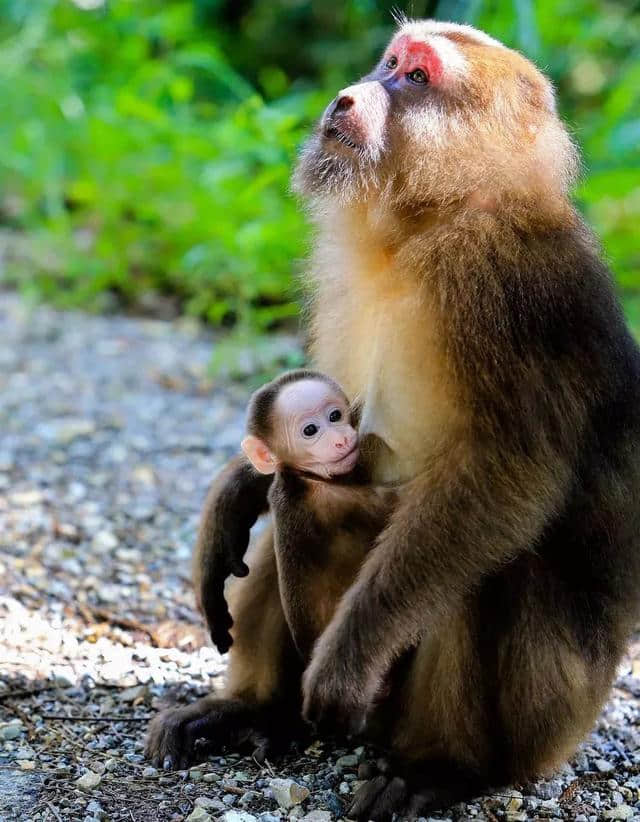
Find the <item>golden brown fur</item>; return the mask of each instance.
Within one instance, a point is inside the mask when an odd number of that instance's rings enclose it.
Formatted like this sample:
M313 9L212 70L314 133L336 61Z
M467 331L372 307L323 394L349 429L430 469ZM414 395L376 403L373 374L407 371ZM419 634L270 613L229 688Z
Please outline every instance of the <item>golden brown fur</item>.
M402 762L401 779L375 781L362 788L351 812L364 818L385 818L393 811L419 813L486 784L522 779L557 765L588 730L604 699L627 636L638 616L640 570L640 354L625 325L597 245L567 199L576 168L575 151L556 115L551 85L527 60L472 30L426 21L404 24L399 33L424 44L444 67L438 81L417 90L386 67L396 39L367 81L343 91L304 150L295 179L317 226L311 306L313 364L339 381L361 407L361 433L371 437L370 468L375 482L405 482L396 508L317 643L302 679L305 717L342 724L363 716L370 735L385 742ZM253 608L278 613L278 593L250 577L238 582L229 695L237 694L235 670L244 669L244 699L276 704L292 680L277 666L291 639L250 619ZM148 750L154 757L186 747L160 716L153 725ZM275 560L264 542L263 574L272 577ZM390 693L380 702L380 684L390 677ZM259 679L269 668L270 698ZM370 123L371 142L356 142Z

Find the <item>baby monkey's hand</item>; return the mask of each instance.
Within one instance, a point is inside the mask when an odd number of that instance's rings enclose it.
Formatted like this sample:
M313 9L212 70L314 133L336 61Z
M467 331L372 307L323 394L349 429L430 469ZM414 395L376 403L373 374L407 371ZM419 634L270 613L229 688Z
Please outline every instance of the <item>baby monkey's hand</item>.
M228 576L246 577L250 570L243 560L249 543L251 529L258 517L267 508L267 492L272 479L257 473L244 457L238 457L224 469L214 483L208 495L198 537L194 571L197 603L205 615L212 640L220 653L225 653L232 644L230 629L233 623L224 594L224 586Z

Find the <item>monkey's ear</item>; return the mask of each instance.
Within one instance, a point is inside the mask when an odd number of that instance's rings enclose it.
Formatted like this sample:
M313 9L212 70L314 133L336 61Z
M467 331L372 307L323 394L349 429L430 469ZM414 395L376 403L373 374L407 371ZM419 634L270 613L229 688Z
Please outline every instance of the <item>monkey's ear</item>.
M252 435L248 435L241 441L241 447L244 453L257 471L263 474L271 474L275 472L277 468L278 462L275 456L270 450L264 441L257 437Z

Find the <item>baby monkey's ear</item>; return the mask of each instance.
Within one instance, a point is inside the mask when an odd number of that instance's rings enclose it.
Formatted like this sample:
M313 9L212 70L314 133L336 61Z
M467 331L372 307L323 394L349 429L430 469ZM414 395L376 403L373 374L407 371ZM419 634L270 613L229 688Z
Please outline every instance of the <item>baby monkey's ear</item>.
M271 474L275 472L277 468L278 462L275 456L270 450L263 440L253 435L248 435L242 440L241 445L242 450L257 471L263 474Z

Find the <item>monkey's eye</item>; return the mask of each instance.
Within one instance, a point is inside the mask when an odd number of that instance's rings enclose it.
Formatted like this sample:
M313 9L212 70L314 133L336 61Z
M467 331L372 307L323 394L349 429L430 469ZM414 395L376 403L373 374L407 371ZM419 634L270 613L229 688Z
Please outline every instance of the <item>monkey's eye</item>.
M319 429L317 425L313 423L309 423L304 427L302 432L304 437L308 438L312 437L317 433Z
M386 69L391 70L395 69L397 67L398 63L397 56L393 55L386 61L385 66Z
M426 74L423 70L418 68L406 74L407 79L411 82L415 84L428 84L428 78Z
M333 422L337 422L341 420L342 418L342 413L339 409L335 409L330 412L329 417L329 421L333 423Z

